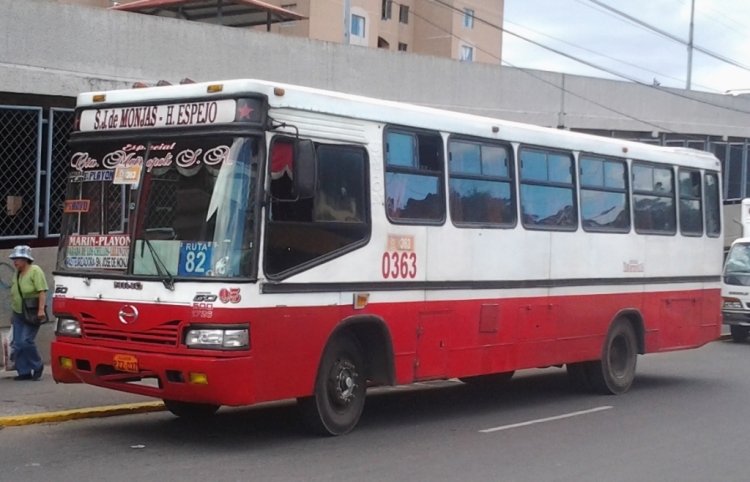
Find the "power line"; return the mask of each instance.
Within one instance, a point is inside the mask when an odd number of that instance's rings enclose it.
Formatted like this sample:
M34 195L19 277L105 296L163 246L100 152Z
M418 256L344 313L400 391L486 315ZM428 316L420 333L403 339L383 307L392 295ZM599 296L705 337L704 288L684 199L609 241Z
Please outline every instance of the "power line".
M599 0L586 0L600 7L610 11L624 18L633 23L641 26L671 40L686 46L690 46L689 42L679 37L628 14L605 3ZM702 47L693 43L691 48L708 56L747 71L750 71L750 67L740 63L732 59Z
M703 3L696 6L703 14L707 14L708 17L713 17L713 21L718 24L720 24L729 29L741 35L745 36L746 34L747 26L742 23L707 4ZM677 3L685 4L687 0L672 0ZM733 27L729 22L734 23ZM722 20L723 17L726 21Z
M508 63L508 65L531 77L536 79L574 97L581 99L606 110L632 120L655 128L663 132L667 132L671 133L675 132L670 129L660 125L634 116L606 105L587 97L572 91L531 72ZM410 8L410 13L416 17L431 25L441 31L461 41L469 43L464 39L450 31L438 25L422 15L417 14L414 8ZM476 49L485 53L496 60L501 61L501 59L492 53L480 47L475 46ZM394 0L393 4L402 5Z
M569 46L621 63L625 65L657 75L662 78L667 78L682 82L686 79L683 79L666 74L614 57L564 40L511 21L506 19L504 22L516 26L534 33L551 39ZM699 84L694 84L707 90L708 91L713 91L717 93L721 93L721 91L711 87Z
M474 18L480 22L498 30L557 54L609 74L658 91L698 103L708 105L717 108L736 112L744 114L750 114L750 111L729 106L719 104L681 93L674 90L670 90L659 86L644 82L632 77L585 60L570 54L566 53L530 39L522 35L518 34L486 20L475 16ZM455 7L446 3L442 0L430 0L449 9L463 14L463 12Z

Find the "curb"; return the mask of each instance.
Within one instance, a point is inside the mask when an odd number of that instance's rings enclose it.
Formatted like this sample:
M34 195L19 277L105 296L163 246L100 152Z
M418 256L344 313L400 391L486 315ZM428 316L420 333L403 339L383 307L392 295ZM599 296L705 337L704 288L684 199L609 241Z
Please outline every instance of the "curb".
M166 409L162 402L146 402L142 403L137 403L105 406L39 413L0 417L0 428L14 426L21 426L34 424L62 422L67 421L91 418L101 418L121 415L143 413L162 411Z
M723 334L717 339L720 341L727 341L732 339L731 336L731 334Z

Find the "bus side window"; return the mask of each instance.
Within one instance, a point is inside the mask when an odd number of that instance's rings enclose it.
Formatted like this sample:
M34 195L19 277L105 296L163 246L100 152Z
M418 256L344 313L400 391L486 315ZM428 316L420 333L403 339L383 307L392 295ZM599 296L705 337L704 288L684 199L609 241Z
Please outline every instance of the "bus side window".
M637 232L643 234L655 234L670 235L676 233L676 220L674 190L674 173L672 169L634 162L632 168L634 219L634 225Z
M538 148L523 148L519 149L520 167L520 192L522 223L528 229L545 229L575 231L578 225L573 164L573 158L571 153Z
M332 254L346 252L365 242L370 236L366 150L358 146L319 144L315 146L318 172L316 189L313 197L309 199L296 197L292 191L293 171L291 164L292 154L291 144L283 139L275 139L272 145L269 158L271 182L271 206L266 232L264 269L269 278L280 278L312 266L320 259L330 259Z
M718 237L721 233L720 211L721 207L719 191L718 176L716 173L709 173L707 172L704 177L706 229L706 232L709 237Z
M581 187L580 196L582 223L584 230L595 232L616 232L627 233L630 229L630 214L627 184L627 171L625 161L582 154L579 158L580 180Z
M513 227L516 223L516 214L512 162L512 150L509 146L492 144L468 139L452 138L449 142L449 195L451 219L456 225L464 227Z
M386 212L391 221L399 223L426 224L441 224L445 218L445 210L443 176L443 145L442 138L438 133L406 130L407 129L387 129L385 137L386 178L385 182Z
M699 170L685 169L681 168L678 173L679 183L679 212L680 230L683 235L694 236L701 236L703 233L702 194L701 181L701 174Z

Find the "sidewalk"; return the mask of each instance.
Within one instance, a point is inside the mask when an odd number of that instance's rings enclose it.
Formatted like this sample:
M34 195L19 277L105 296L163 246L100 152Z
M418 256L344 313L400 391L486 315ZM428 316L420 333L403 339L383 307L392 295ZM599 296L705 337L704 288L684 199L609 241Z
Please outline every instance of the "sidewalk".
M162 410L161 402L156 399L83 384L56 384L52 378L50 366L45 366L45 372L39 381L14 381L15 371L9 372L0 367L0 428L7 426L60 421L81 418L108 416L129 413Z

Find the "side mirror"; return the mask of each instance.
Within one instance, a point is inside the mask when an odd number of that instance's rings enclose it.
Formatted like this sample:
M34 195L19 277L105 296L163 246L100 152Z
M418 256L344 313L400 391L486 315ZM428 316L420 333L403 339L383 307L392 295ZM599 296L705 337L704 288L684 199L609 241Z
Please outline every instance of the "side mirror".
M317 170L316 153L314 144L311 140L297 139L294 144L293 180L294 184L294 194L300 198L310 198L314 197L317 184Z

